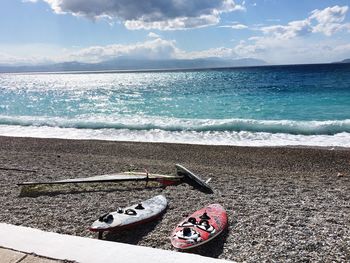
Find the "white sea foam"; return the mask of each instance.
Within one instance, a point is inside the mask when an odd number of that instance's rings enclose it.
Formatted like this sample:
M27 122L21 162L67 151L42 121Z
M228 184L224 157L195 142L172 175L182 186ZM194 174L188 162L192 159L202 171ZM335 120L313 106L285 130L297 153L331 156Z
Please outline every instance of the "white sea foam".
M350 119L342 120L312 121L278 120L264 120L242 119L190 119L174 118L168 117L135 115L129 116L104 116L95 115L91 116L81 116L72 118L52 117L20 116L0 116L0 125L36 126L39 127L43 126L65 128L90 129L94 130L105 129L125 129L133 131L146 131L159 130L171 132L181 132L185 131L194 132L232 132L232 134L238 133L243 131L254 133L281 133L299 135L334 135L340 133L350 133Z
M350 147L350 133L344 132L331 135L298 135L283 133L276 133L256 132L242 131L238 132L234 131L169 131L157 129L141 130L117 129L88 129L66 128L41 126L0 125L0 135L4 136L27 137L52 138L75 139L90 139L120 141L151 142L182 143L189 144L220 145L253 146L305 146L344 147Z

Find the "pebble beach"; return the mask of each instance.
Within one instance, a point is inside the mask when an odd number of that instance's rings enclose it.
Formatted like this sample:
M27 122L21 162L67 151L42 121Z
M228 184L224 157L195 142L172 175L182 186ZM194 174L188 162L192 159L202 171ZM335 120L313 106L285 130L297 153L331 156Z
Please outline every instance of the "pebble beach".
M169 240L169 235L178 222L184 217L208 204L219 203L227 209L229 220L229 227L221 236L201 247L189 252L211 257L243 262L350 262L350 148L264 147L244 147L154 143L120 142L84 140L43 139L8 137L0 137L0 222L26 226L59 233L95 238L96 234L89 232L88 228L100 215L120 207L127 206L160 194L165 195L169 203L168 209L159 220L133 229L104 235L106 240L164 249L173 250ZM24 189L15 184L27 181L46 181L99 175L131 170L142 171L146 168L150 173L175 174L175 163L180 163L205 179L212 178L210 183L215 194L204 194L186 183L164 187L155 184L147 185L142 182L135 183L50 187L35 189Z

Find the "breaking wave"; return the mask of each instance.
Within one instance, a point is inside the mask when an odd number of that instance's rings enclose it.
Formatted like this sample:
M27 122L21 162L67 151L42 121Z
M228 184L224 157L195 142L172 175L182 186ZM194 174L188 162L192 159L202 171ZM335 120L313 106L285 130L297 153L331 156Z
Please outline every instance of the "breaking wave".
M342 120L316 121L275 120L232 119L187 119L160 117L138 116L106 117L97 117L81 116L77 118L42 117L22 116L18 117L0 116L0 125L34 126L35 127L47 127L68 128L97 130L102 129L112 129L116 130L125 129L132 131L142 131L159 130L171 132L182 132L186 131L191 132L235 132L268 133L275 134L277 133L299 135L334 135L340 133L350 133L350 119Z

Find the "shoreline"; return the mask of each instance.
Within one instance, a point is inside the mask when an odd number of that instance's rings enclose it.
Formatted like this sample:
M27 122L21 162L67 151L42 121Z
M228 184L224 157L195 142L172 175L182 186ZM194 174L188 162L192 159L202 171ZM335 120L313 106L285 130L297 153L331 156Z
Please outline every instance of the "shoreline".
M258 146L246 145L234 145L212 144L191 143L167 142L141 141L116 140L102 139L84 139L86 138L81 139L67 138L42 137L20 136L16 136L0 135L0 139L3 138L12 138L25 139L54 140L71 141L94 142L99 142L120 143L153 144L161 144L180 145L197 146L201 146L205 147L208 146L213 147L217 147L252 148L305 148L325 150L350 150L350 147L332 146L325 146L303 145L278 145L274 146L274 145L261 146L257 145Z
M210 146L233 147L262 148L303 148L326 149L332 150L335 149L350 149L350 145L346 139L342 138L341 141L329 141L329 138L318 138L319 145L312 139L314 138L307 138L308 134L304 139L296 143L291 139L282 139L278 137L264 138L254 138L254 140L245 139L236 141L229 138L223 138L222 135L214 135L210 138L200 137L189 134L185 135L181 134L163 134L151 133L149 134L135 133L131 135L126 135L122 133L117 133L113 135L94 134L90 135L82 133L76 133L81 129L75 128L63 128L60 132L55 131L51 134L44 131L45 135L41 135L37 131L33 133L31 129L26 132L32 135L24 136L23 137L24 131L12 130L12 134L10 136L7 131L4 133L0 124L0 137L16 138L64 140L89 141L131 143L171 144L180 145L191 145ZM73 132L74 136L66 135ZM142 138L136 141L135 137ZM295 136L292 134L287 134L290 136ZM308 144L304 141L308 139ZM119 138L114 140L110 138ZM321 140L325 140L321 144ZM275 134L269 134L274 136Z
M17 140L34 140L43 141L47 140L57 142L62 142L66 143L70 142L80 142L83 144L93 143L94 144L102 143L130 144L159 145L170 145L188 147L194 146L203 147L233 148L250 150L259 149L307 149L314 150L337 151L350 151L350 147L332 146L303 145L268 145L264 146L256 145L258 146L250 145L231 145L213 144L209 144L178 142L168 142L146 141L137 141L119 140L97 139L77 139L71 138L35 137L13 136L8 136L0 135L0 142L7 139L15 141Z
M0 189L3 194L0 198L0 222L32 227L65 234L96 238L87 228L99 215L159 194L165 195L170 203L166 212L160 220L132 230L106 235L107 240L172 250L168 237L175 226L184 216L210 203L220 203L227 209L229 220L229 229L215 241L197 249L193 253L230 260L252 262L268 260L283 261L337 261L344 262L350 260L350 196L350 148L316 147L256 147L133 142L51 139L0 136L0 167L16 168L37 171L32 173L10 170L0 170ZM205 179L211 177L214 194L210 195L200 192L186 184L163 188L157 187L146 188L144 184L121 186L113 185L86 189L77 187L55 191L47 191L36 196L21 195L20 187L15 186L17 182L62 179L97 175L129 170L141 170L145 168L152 173L173 174L175 162L182 164Z

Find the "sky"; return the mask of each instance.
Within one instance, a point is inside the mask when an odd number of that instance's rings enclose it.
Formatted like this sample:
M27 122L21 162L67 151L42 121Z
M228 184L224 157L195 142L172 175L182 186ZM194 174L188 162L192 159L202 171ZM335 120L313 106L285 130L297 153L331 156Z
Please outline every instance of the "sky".
M25 64L41 64L70 61L94 63L121 57L152 59L183 59L217 57L229 59L252 58L261 59L271 64L327 63L350 58L350 0L204 0L0 0L0 64L20 65Z

